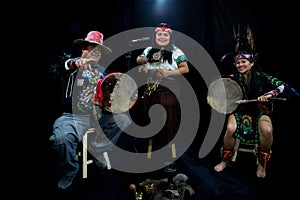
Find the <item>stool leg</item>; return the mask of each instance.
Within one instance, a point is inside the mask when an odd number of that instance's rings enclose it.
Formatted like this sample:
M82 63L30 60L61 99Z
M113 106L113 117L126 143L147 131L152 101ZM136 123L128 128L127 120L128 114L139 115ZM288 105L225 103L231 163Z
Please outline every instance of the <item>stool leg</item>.
M148 142L148 149L147 158L150 159L151 158L152 150L152 138L150 138Z
M83 142L82 152L83 150L82 154L83 158L81 159L83 159L82 168L82 176L83 178L87 178L87 165L93 163L93 160L88 160L88 149L87 147L88 143L87 145L88 135L89 133L93 133L94 131L94 129L90 129L84 134L82 144Z
M258 165L259 161L257 154L258 148L258 144L255 144L254 154L256 157L256 165Z
M240 150L242 152L246 152L253 153L256 157L256 153L258 146L258 144L248 144L248 148L244 147L240 147L240 143L241 144L245 145L245 143L241 142L240 139L236 138L236 140L234 148L234 153L232 157L232 161L236 161L237 154ZM258 164L258 159L256 159L256 164Z
M172 158L176 158L176 149L175 144L174 142L171 146Z
M232 157L231 161L235 162L236 160L237 154L239 149L240 141L238 138L236 138L235 143L234 149L234 153Z
M103 155L106 162L107 168L109 171L111 169L111 165L109 157L107 152L104 152Z

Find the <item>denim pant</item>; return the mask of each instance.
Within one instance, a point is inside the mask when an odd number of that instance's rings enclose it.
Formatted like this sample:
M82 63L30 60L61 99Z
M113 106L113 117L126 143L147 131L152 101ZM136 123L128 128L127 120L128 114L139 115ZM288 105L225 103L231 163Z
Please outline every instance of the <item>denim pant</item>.
M100 162L104 162L103 153L112 150L114 146L117 142L119 138L124 131L131 123L131 121L127 114L122 113L118 114L113 114L103 109L101 118L99 119L100 131L102 134L97 135L90 140L92 140L89 144L88 149L91 154ZM105 166L105 163L101 163L104 164Z
M101 129L105 133L106 137L100 139L96 137L94 141L89 144L91 144L89 148L95 151L97 155L108 150L110 148L112 148L113 144L117 141L124 129L129 126L131 122L128 116L122 113L114 115L107 111L103 111L100 119L99 120L99 124L92 123L90 119L90 115L75 115L68 113L64 113L61 117L57 118L53 126L53 135L50 136L50 141L53 149L59 154L59 158L61 162L61 166L63 170L62 175L66 177L75 177L80 167L77 156L76 152L78 144L82 141L83 136L89 128L94 128L100 125Z

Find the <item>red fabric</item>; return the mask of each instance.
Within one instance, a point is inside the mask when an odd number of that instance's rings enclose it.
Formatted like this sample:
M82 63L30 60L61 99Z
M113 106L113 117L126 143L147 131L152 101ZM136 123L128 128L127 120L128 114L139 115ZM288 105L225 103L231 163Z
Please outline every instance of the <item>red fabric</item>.
M98 44L102 45L103 41L103 34L101 32L97 31L91 31L87 34L87 38L86 36L85 41L94 42L98 43Z
M101 108L103 105L103 101L102 103L103 99L103 94L101 86L102 88L102 83L104 79L104 78L100 80L99 80L97 84L96 92L94 96L94 101L96 102L98 101Z

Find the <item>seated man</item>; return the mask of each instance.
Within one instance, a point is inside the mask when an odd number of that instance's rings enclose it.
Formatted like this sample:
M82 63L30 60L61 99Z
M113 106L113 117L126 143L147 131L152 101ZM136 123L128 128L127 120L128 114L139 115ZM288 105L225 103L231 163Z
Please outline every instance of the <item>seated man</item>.
M56 119L53 125L53 132L50 138L51 147L58 155L58 160L61 174L58 183L58 188L62 189L66 189L70 187L79 170L80 166L76 152L79 143L81 142L84 135L90 128L96 128L104 133L107 137L106 139L102 137L100 141L96 140L93 144L98 152L112 148L112 144L116 142L123 131L131 122L128 116L124 113L114 115L107 111L101 112L100 118L96 118L93 114L93 108L95 107L94 96L98 82L108 73L104 67L99 64L100 56L111 53L111 49L103 45L103 34L98 31L90 31L87 35L85 39L78 39L74 40L74 44L81 49L81 57L75 58L64 59L51 65L51 70L61 81L62 90L63 94L61 107L62 115ZM103 160L99 154L99 156L98 160Z

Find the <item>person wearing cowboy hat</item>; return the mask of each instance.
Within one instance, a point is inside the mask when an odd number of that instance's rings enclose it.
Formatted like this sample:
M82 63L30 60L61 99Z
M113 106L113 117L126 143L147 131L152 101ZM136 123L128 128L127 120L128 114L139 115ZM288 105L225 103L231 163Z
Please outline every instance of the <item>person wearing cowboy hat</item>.
M106 141L97 141L102 144L93 143L96 147L98 152L105 152L113 146L113 141L116 142L120 136L122 132L131 122L129 118L126 114L122 113L114 115L100 108L101 114L94 117L95 106L94 97L98 81L105 77L108 73L105 67L101 66L99 62L102 56L112 53L111 49L103 44L103 34L98 31L90 31L84 39L77 39L73 42L75 46L81 48L81 56L77 58L70 58L61 64L55 63L53 68L61 67L63 69L57 70L52 69L52 71L59 72L62 82L63 90L64 94L62 100L62 115L57 118L53 125L53 132L49 139L52 149L59 155L57 160L59 164L61 172L57 187L61 189L66 189L70 187L79 170L80 166L76 152L78 145L82 140L85 133L91 128L96 128L97 131L104 130L106 136ZM103 154L94 155L97 164L103 168L106 164L102 158ZM94 148L89 146L88 148Z

